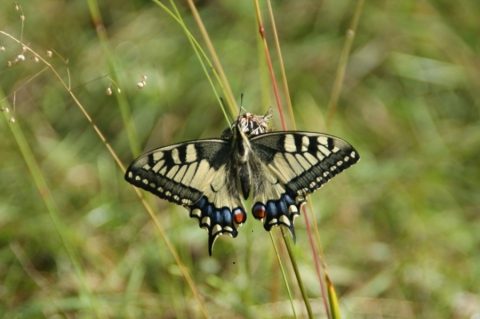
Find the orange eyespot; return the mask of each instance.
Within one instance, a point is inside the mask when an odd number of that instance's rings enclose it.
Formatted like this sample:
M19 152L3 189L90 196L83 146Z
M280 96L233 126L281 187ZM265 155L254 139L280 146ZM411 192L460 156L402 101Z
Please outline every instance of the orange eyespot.
M264 205L262 204L256 204L253 208L252 212L255 218L257 219L261 219L265 218L266 214L266 209Z
M233 217L234 221L237 225L242 224L246 221L246 216L245 212L241 209L240 208L236 208L233 212Z

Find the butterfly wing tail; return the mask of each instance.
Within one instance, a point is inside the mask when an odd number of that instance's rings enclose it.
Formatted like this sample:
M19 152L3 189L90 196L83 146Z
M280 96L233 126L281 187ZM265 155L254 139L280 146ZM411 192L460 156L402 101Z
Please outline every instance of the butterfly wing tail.
M207 197L203 196L200 200L193 205L185 207L190 211L190 217L197 219L199 222L199 226L207 230L208 234L209 254L212 255L213 247L216 240L220 235L229 235L234 238L238 235L238 229L246 220L247 216L243 207L239 199L233 202L237 206L233 208L226 206L219 208L209 201Z

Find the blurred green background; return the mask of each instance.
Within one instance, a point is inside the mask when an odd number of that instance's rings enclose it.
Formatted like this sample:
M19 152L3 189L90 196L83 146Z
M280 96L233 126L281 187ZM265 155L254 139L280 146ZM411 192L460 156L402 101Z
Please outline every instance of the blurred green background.
M480 104L480 1L467 0L432 0L376 1L365 2L349 60L338 108L328 133L340 136L356 146L363 160L311 196L330 276L339 296L344 318L480 318ZM143 206L94 130L52 73L48 70L30 79L45 67L25 52L25 61L7 67L22 51L20 46L0 33L0 85L11 111L0 119L0 316L7 318L89 318L94 316L81 293L82 286L11 130L12 124L23 132L58 207L61 231L68 234L85 275L84 285L90 290L101 318L201 318L198 305ZM219 136L227 124L201 67L181 27L152 1L98 1L108 37L108 42L119 72L114 75L131 112L136 142L143 151L184 140ZM222 237L216 242L213 258L208 256L206 234L183 208L149 197L168 235L190 271L210 315L216 318L291 318L288 298L269 236L250 214L237 239ZM107 96L109 63L94 27L87 1L19 1L25 17L23 40L40 54L52 49L69 62L67 66L56 54L49 60L66 81L68 65L73 91L126 166L134 159L120 111L118 93ZM352 0L282 0L273 4L298 130L326 132L327 106L345 36L357 2ZM246 110L262 115L274 102L258 37L253 1L202 1L196 3L236 97L243 93ZM296 256L317 317L325 318L303 217L297 220ZM0 29L20 39L21 21L12 1L0 1ZM190 31L204 45L186 2L176 3ZM294 279L292 284L298 312L304 311ZM268 41L273 50L270 22L265 19ZM141 74L147 76L147 87L137 89ZM275 110L274 128L282 128ZM279 59L271 51L277 73Z

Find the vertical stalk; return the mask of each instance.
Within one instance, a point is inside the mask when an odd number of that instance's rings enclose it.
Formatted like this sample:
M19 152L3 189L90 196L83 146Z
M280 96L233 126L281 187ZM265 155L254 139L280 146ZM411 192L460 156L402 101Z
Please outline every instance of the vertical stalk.
M342 51L337 69L333 87L328 106L328 112L326 124L327 131L330 126L336 111L337 106L339 97L343 83L346 68L351 48L362 10L364 0L358 0L353 19L349 28L346 33L346 39Z

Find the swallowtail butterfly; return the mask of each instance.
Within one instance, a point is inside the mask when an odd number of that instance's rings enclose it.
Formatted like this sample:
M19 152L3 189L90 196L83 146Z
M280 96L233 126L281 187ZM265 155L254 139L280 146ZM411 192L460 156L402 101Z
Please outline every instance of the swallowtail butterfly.
M219 235L237 236L239 227L246 221L247 216L239 195L247 199L252 191L253 201L252 215L263 222L265 230L269 231L275 226L283 226L288 228L295 242L294 218L298 216L302 205L306 202L305 196L313 192L342 171L359 161L359 154L349 143L337 137L320 133L290 131L268 132L267 122L271 117L270 112L261 117L250 113L241 114L233 124L223 132L221 138L205 139L190 141L155 149L142 155L133 162L126 171L125 178L128 182L173 203L184 206L188 210L191 217L197 219L200 227L208 231L209 254L211 255L214 242Z

